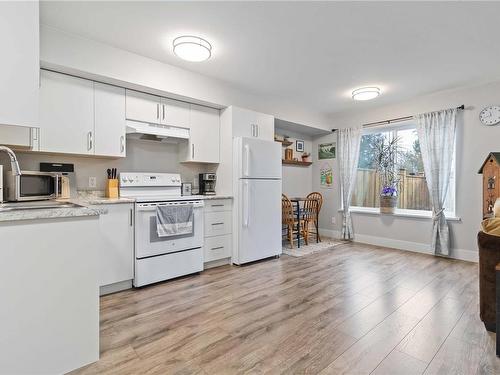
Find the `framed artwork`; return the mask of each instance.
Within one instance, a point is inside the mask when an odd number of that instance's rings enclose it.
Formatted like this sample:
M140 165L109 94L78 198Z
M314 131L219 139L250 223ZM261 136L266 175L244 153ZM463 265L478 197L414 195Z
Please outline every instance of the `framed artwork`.
M336 142L333 142L329 143L319 144L318 149L318 159L321 160L328 159L332 159L336 158Z
M325 161L320 170L320 187L324 189L332 189L333 187L333 172L332 168L330 164L326 162Z
M299 152L304 152L304 141L302 140L296 140L296 151Z

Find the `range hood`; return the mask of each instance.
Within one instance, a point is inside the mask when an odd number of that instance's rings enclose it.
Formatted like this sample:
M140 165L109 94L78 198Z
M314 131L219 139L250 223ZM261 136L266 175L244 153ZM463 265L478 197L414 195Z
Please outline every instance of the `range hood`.
M168 140L171 141L171 138L180 139L189 139L189 129L185 128L157 124L153 124L135 121L127 120L126 123L126 132L128 138L145 140L160 141Z

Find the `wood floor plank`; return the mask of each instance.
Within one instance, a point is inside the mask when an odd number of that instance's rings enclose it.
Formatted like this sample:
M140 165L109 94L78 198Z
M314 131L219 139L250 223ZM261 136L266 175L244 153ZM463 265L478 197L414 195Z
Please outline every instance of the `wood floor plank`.
M379 365L371 374L374 375L419 375L423 373L427 367L427 363L421 361L397 350L393 350Z
M452 298L445 298L438 302L433 308L405 338L400 343L396 349L401 352L405 353L428 364L446 339L462 315L466 307L466 303Z
M150 374L343 374L375 374L468 373L497 374L500 364L494 353L494 335L487 333L478 316L477 264L463 262L362 244L348 243L298 259L289 256L253 263L243 267L227 266L210 269L200 274L101 297L101 360L72 374Z

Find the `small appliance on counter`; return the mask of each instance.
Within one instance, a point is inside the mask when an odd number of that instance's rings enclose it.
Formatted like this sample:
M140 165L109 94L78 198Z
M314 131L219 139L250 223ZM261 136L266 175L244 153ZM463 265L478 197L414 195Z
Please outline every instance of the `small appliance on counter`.
M72 197L76 197L77 193L76 184L76 179L74 169L74 164L62 163L54 163L40 162L40 171L45 172L50 172L56 174L57 182L57 198L68 199Z
M22 170L20 175L16 175L9 173L4 173L4 197L5 201L14 202L56 199L58 194L58 178L57 174L52 172L30 171Z
M203 173L199 174L199 194L204 195L215 195L216 193L215 189L216 183L216 174L214 173Z

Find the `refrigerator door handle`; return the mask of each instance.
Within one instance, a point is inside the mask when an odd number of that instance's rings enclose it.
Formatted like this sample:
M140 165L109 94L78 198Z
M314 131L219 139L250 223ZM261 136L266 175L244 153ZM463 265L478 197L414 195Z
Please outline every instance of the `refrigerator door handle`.
M249 223L249 190L248 181L245 181L243 186L244 190L243 208L244 222L244 227L248 227Z
M244 148L245 150L245 170L244 175L246 178L249 174L250 158L250 149L248 144L245 144Z

